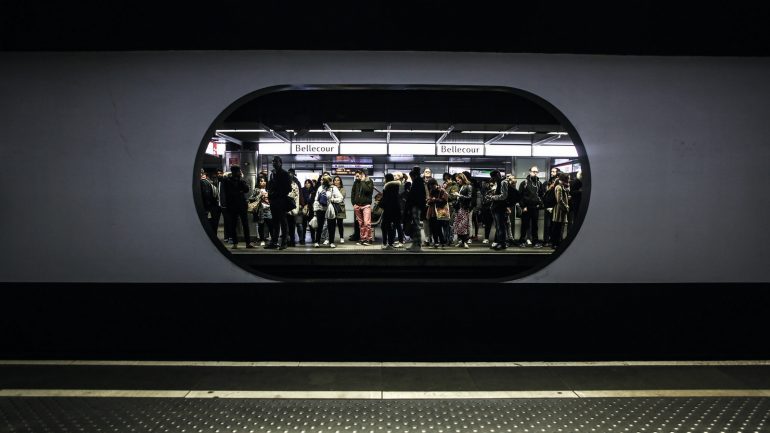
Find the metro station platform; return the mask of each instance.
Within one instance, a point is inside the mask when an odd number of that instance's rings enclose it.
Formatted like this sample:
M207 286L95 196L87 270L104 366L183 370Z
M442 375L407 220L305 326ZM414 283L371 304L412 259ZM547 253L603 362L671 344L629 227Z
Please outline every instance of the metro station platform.
M638 362L407 363L227 362L125 361L0 361L0 432L52 432L56 431L119 432L501 432L729 432L754 433L770 431L770 361Z

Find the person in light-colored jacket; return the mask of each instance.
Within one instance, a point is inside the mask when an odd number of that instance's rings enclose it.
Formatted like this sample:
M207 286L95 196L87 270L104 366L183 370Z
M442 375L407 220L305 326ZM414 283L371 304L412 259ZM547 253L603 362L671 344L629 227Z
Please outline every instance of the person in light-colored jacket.
M324 220L326 220L328 226L329 244L330 248L336 248L334 241L337 216L332 203L342 204L344 199L338 188L332 184L332 178L328 175L324 175L321 180L321 184L317 190L313 207L317 222L315 248L321 247L318 242L321 237L323 232Z

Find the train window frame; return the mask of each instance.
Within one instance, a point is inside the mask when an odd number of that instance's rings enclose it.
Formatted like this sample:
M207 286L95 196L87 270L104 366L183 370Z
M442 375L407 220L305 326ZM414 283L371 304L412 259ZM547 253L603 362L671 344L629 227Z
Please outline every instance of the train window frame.
M561 255L572 245L584 222L590 202L591 180L589 159L583 142L573 123L555 106L543 98L531 92L517 88L504 86L454 85L385 85L381 84L359 85L297 85L286 84L262 88L249 93L237 99L226 107L211 123L201 141L195 154L195 161L193 171L193 197L196 211L206 234L220 252L239 268L266 280L276 282L325 282L336 281L345 282L365 280L374 282L379 281L402 282L512 282L536 274L558 260ZM363 277L359 275L348 278L335 273L335 278L304 277L300 278L273 274L266 270L245 263L240 254L234 254L223 243L209 225L206 212L203 207L202 196L200 185L200 172L203 167L203 157L211 138L227 118L242 106L268 94L290 91L339 90L351 91L370 90L415 90L450 91L502 92L524 98L546 110L566 131L577 151L581 171L582 192L581 205L576 216L573 230L568 231L559 248L548 255L542 253L542 260L528 268L518 272L494 277L487 277L476 275L471 279L465 278L457 278L455 274L447 273L446 277L431 276L427 278L404 277L394 276L374 275ZM284 257L295 256L308 258L318 254L284 254ZM303 266L302 260L294 260L298 266ZM319 259L304 262L316 263ZM279 250L272 254L282 254Z

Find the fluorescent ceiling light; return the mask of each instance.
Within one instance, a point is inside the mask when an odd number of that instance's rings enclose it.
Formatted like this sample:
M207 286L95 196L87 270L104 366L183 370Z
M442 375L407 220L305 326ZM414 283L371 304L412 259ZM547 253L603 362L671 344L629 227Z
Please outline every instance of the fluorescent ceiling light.
M536 132L528 131L461 131L461 133L472 134L496 134L512 135L510 134L517 135L527 135L536 134Z
M269 132L263 129L219 129L221 130L216 130L217 133L222 132Z
M570 135L566 132L549 132L546 134L559 135Z
M309 132L323 133L324 132L337 132L341 133L354 132L362 132L361 130L357 130L353 129L349 130L339 129L328 129L330 130L322 129L310 129Z
M377 129L379 130L374 130L374 132L380 132L387 133L385 132L398 133L425 133L438 134L442 134L446 132L446 130L403 130L389 129L391 130L385 129Z

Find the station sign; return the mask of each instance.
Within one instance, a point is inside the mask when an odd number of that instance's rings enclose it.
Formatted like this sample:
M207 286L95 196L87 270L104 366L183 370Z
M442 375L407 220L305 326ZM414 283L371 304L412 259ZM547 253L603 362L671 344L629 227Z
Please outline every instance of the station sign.
M437 146L437 151L436 155L451 155L474 156L484 156L484 144L460 144L442 143Z
M316 154L339 154L339 144L335 143L323 143L301 142L291 143L291 154L299 155Z

